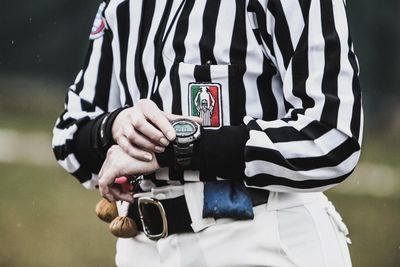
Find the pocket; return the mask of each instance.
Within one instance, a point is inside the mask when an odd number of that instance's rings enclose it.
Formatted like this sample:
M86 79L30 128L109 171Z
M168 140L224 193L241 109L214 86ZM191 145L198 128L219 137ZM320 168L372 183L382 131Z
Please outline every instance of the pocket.
M325 209L331 221L336 228L339 233L343 234L345 238L347 243L350 244L352 243L350 238L348 237L349 233L349 231L343 220L341 216L336 210L332 203L330 201L325 208Z
M351 266L351 260L345 238L347 232L347 228L341 220L340 215L337 213L332 204L325 200L319 200L300 206L281 210L277 210L279 230L279 236L282 243L282 250L296 262L297 266L316 267L324 266L327 267L346 267Z
M230 98L232 93L237 93L235 90L235 78L245 72L245 65L199 65L189 64L182 62L174 62L172 69L173 74L172 84L174 95L179 96L182 114L185 115L201 117L203 120L203 126L207 127L216 128L223 126L231 125Z
M328 202L325 207L325 210L334 232L335 232L337 245L336 246L338 250L337 254L332 257L330 261L338 260L338 262L331 266L343 266L350 267L352 266L351 259L349 251L348 244L351 244L351 240L348 236L349 232L347 226L343 223L342 218L336 210L331 202Z
M276 210L278 229L277 235L279 239L282 255L288 258L293 262L295 266L300 266L305 267L324 266L323 252L320 245L318 231L315 226L314 219L304 204L299 206Z

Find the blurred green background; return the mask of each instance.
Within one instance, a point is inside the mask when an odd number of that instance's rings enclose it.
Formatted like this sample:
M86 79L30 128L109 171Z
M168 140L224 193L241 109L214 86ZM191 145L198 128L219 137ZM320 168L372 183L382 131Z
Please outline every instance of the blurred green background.
M99 1L36 0L32 1L3 1L0 13L0 219L0 266L114 266L115 239L108 231L107 225L99 221L94 214L94 207L99 198L98 191L88 191L56 165L50 147L51 130L56 117L62 110L65 91L81 67L88 42L88 35ZM400 266L400 172L398 164L400 160L399 145L400 123L399 88L400 76L400 0L388 0L381 2L370 0L348 0L348 10L355 48L360 61L366 123L362 158L356 172L343 183L327 193L348 225L353 243L350 247L355 267L390 267Z

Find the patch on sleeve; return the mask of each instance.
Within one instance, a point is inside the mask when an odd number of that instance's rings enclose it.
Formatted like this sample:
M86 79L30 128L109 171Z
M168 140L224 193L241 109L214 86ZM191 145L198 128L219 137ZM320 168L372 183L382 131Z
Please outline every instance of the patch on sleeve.
M93 24L89 38L90 40L94 40L99 38L102 37L107 26L106 23L106 21L103 15L104 10L106 6L106 4L104 1L99 7Z

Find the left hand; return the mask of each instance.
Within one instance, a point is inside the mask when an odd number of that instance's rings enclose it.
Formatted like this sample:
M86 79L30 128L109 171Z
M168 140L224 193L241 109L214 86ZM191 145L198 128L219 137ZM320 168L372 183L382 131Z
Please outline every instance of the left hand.
M120 147L118 145L114 145L108 150L106 159L99 173L99 188L101 195L105 198L110 201L121 200L132 202L134 198L127 192L122 192L118 186L117 188L114 184L115 179L122 176L137 175L141 175L151 173L155 171L160 168L154 154L151 161L141 161L136 159L132 157L128 154Z

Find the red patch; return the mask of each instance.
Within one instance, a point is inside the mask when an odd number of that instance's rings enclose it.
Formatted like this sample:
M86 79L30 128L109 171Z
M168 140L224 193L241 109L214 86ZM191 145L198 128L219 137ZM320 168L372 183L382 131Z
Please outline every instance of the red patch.
M92 35L96 35L102 32L103 32L106 27L106 25L104 19L102 19L99 26L96 28L92 28L91 36Z
M106 5L105 5L104 1L100 6L97 12L91 31L89 38L90 40L94 40L103 36L104 32L104 31L106 28L107 27L105 17L104 19L103 13Z

